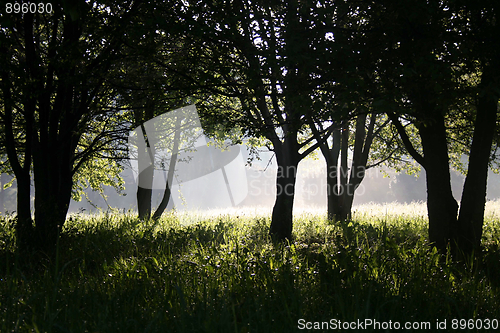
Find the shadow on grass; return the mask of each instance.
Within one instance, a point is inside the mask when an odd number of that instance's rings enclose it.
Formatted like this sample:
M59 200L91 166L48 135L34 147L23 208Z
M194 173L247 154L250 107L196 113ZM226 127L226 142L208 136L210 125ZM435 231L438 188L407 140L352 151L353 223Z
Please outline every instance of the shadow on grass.
M298 219L295 223L295 241L285 245L273 245L268 236L269 221L265 219L218 218L186 227L179 226L174 219L142 223L129 216L108 216L91 218L75 217L69 221L59 242L59 251L55 261L30 263L34 258L25 258L23 266L13 250L10 226L4 223L1 230L0 275L0 311L4 319L0 324L0 331L25 331L62 332L111 331L192 332L196 331L219 332L287 332L297 330L300 318L309 321L351 321L370 319L381 321L426 321L434 323L445 318L498 318L500 314L500 296L497 283L499 250L489 243L482 258L482 265L458 267L428 246L424 227L409 221L353 221L334 225L320 219Z

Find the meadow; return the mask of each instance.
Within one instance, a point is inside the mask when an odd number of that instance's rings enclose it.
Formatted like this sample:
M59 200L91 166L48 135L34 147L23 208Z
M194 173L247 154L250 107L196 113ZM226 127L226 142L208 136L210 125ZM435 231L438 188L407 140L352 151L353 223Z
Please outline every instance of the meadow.
M157 222L139 222L132 213L90 215L76 214L71 216L60 239L59 250L55 259L17 255L15 248L13 216L0 217L0 332L277 332L310 331L391 331L401 328L426 331L462 329L466 331L492 331L500 319L500 202L489 202L487 207L482 254L477 260L458 264L429 246L424 204L402 205L367 205L356 208L351 222L333 223L326 221L323 210L297 212L294 224L294 241L288 244L273 244L268 236L269 220L266 213L256 210L247 213L197 216L196 222L184 227L175 215L167 215Z

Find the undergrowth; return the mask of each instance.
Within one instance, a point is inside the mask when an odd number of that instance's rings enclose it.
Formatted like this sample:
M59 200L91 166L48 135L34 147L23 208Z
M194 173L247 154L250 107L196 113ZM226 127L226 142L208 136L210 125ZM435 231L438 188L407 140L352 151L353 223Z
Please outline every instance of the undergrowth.
M447 320L451 330L451 319L500 319L499 221L492 219L486 220L483 253L478 260L458 265L428 245L426 220L422 217L356 215L351 222L333 224L316 215L304 214L294 220L294 242L283 245L273 244L268 237L269 219L262 217L223 216L187 226L181 226L173 215L156 222L142 223L129 214L95 216L74 215L68 220L60 240L58 254L55 261L16 255L13 219L9 216L0 218L0 332L281 332L298 331L300 322L353 322L368 319L384 322L430 323L434 328L437 320ZM372 331L374 327L365 327L365 331Z

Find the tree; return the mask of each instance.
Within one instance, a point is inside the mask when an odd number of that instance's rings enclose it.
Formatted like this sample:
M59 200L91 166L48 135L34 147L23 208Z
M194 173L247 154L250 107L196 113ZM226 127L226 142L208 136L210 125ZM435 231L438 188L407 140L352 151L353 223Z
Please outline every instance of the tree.
M112 80L112 84L117 87L119 94L119 103L122 108L130 110L130 122L133 128L141 127L142 133L146 133L144 126L146 122L164 113L176 108L186 100L185 94L189 89L180 90L178 86L172 92L172 74L161 67L155 66L156 54L161 54L164 58L166 52L160 52L160 42L154 40L151 45L144 45L134 46L134 48L141 47L135 54L129 54L126 62L123 62L121 71L115 74ZM146 139L146 145L142 147L137 146L137 163L144 163L144 161L152 161L145 167L138 167L141 171L138 175L137 203L139 220L147 220L151 217L152 207L152 193L156 154L154 146ZM169 201L169 190L167 185L165 194L160 205L153 215L156 219L161 215ZM171 163L170 168L175 168L175 163ZM169 132L174 135L171 130L175 126L171 126ZM169 45L163 45L163 49ZM150 52L145 52L146 48Z
M122 137L121 132L128 130L114 107L113 91L106 83L106 76L124 52L124 39L131 37L126 31L135 31L130 22L138 22L141 15L139 4L135 1L103 4L96 2L77 1L54 4L52 13L43 13L3 16L0 37L0 48L3 66L0 70L2 107L0 115L5 133L5 150L18 184L18 211L17 236L21 248L30 247L47 251L54 247L65 220L76 173L88 162L100 154L109 156L117 152L116 148L109 151L109 143ZM35 195L35 226L32 226L29 190L32 173L34 177Z
M330 45L322 60L325 65L320 73L324 83L322 92L314 96L314 105L316 112L310 117L309 126L316 138L327 165L327 196L328 218L334 220L345 220L350 218L355 191L364 179L366 169L382 164L401 164L403 152L402 147L390 127L388 118L377 108L372 79L376 70L376 61L371 50L375 43L370 36L371 28L368 24L373 7L370 3L335 3L337 14L324 21L326 42ZM335 128L330 140L322 140L318 134L325 124L331 124ZM371 158L372 144L378 149ZM317 49L325 46L317 42Z
M187 149L193 149L188 141L194 138L188 135L182 135L182 148L178 152L172 139L175 135L179 135L174 124L161 124L168 131L167 135L160 135L163 141L159 143L160 153L170 150L172 158L168 172L170 176L165 188L162 199L156 210L152 215L152 187L154 176L154 170L162 169L165 163L148 141L145 129L143 125L150 120L163 118L170 122L169 116L156 118L169 111L195 103L194 94L202 89L203 93L196 96L206 101L215 99L210 94L210 83L206 84L202 73L199 69L199 58L205 56L202 52L204 49L200 41L186 33L187 28L175 14L170 6L158 6L148 19L146 27L138 32L141 36L137 39L137 43L127 45L127 54L111 75L110 82L116 89L119 97L118 102L121 108L131 110L129 121L133 128L140 127L146 139L146 145L137 151L139 163L146 161L149 167L139 167L137 198L138 214L141 221L151 218L158 219L166 208L171 195L168 184L172 184L171 178L176 167L176 156ZM205 122L203 128L212 134L218 124ZM183 121L181 133L190 125ZM217 106L210 105L211 112L217 110ZM200 74L202 78L195 76Z
M404 151L402 145L395 135L394 131L390 131L388 117L373 112L369 114L360 113L351 121L346 121L342 124L335 125L331 140L325 141L319 146L322 153L325 158L327 167L327 213L328 219L336 221L344 221L350 218L355 192L363 180L367 169L385 164L401 167L408 162L403 157ZM317 131L316 125L312 124L313 133ZM350 167L348 161L352 151ZM375 152L371 151L373 146L377 148Z
M296 175L298 164L302 159L317 148L320 141L328 138L334 128L329 127L319 131L319 142L311 135L305 135L309 116L313 113L312 96L322 88L325 78L320 75L321 61L329 49L325 42L325 31L323 25L332 9L328 6L312 6L309 2L287 1L276 1L266 4L235 0L205 3L193 1L179 7L180 15L185 21L189 32L205 51L199 61L202 68L211 70L206 76L201 75L196 78L213 86L212 92L238 100L241 110L231 111L226 122L239 126L246 135L267 138L270 148L275 154L278 165L276 185L277 193L272 215L270 234L276 239L292 239L292 215ZM203 118L208 119L210 115L202 105L199 109ZM221 7L233 14L227 15L221 12ZM218 121L225 116L217 114Z
M498 27L496 23L498 8L496 3L485 1L468 4L460 2L434 1L431 5L409 1L396 4L388 2L383 10L383 35L378 35L379 41L386 41L380 63L378 77L383 87L381 99L385 100L389 115L408 151L415 160L425 168L426 175L430 241L443 252L450 245L456 254L462 252L468 255L479 251L482 231L488 165L490 161L493 136L495 132L498 97L499 64L494 54L498 49ZM473 112L467 116L473 119L473 133L470 143L469 163L460 208L451 191L449 167L450 125L457 122L454 110L466 104L466 109L459 109L461 113ZM418 130L422 148L421 152L412 145L401 121L401 116L411 120ZM480 84L469 79L474 77L480 72ZM411 12L407 11L408 6L412 8Z

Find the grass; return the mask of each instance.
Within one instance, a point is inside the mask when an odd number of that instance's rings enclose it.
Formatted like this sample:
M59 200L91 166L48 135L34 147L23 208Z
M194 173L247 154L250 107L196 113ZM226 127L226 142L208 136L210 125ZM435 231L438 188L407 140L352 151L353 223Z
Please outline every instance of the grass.
M348 322L369 319L382 323L393 322L430 323L434 331L437 321L447 320L447 328L451 331L452 319L500 320L499 222L495 212L486 215L483 255L479 261L458 266L428 246L426 218L415 210L403 207L406 216L375 206L367 206L357 210L351 223L331 224L316 213L302 213L296 217L294 227L295 241L287 246L272 244L267 235L270 222L264 215L212 216L206 221L182 227L174 216L167 216L158 223L140 223L130 214L90 216L74 215L68 221L60 241L57 260L50 262L42 259L22 258L16 254L12 217L1 217L0 232L0 332L282 332L299 331L299 326L333 320ZM375 327L369 326L363 331L373 331Z

